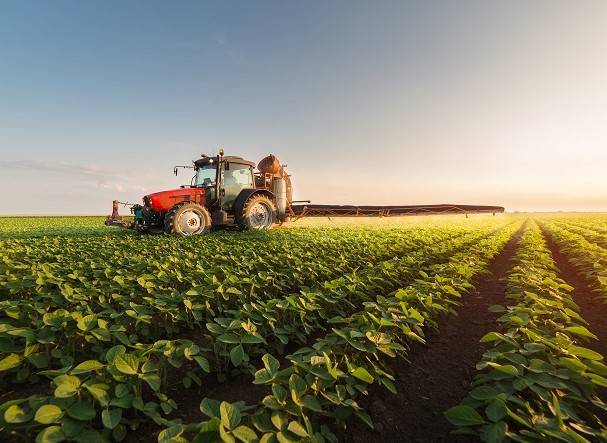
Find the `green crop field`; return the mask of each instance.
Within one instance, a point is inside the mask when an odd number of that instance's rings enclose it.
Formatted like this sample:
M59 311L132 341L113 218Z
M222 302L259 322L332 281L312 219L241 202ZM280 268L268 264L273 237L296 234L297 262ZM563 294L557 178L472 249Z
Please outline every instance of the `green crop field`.
M373 427L373 418L361 403L371 385L390 395L399 395L390 363L408 357L412 343L424 343L428 330L440 330L440 320L465 307L465 297L514 235L520 235L508 274L508 288L502 304L491 309L500 316L500 330L486 331L482 340L490 347L476 366L475 385L461 403L441 411L458 431L485 441L607 441L607 428L599 416L607 407L599 395L607 385L607 369L600 354L586 345L597 338L568 294L572 288L560 278L544 239L547 234L597 293L607 301L607 215L555 215L535 217L516 214L492 216L444 216L343 220L301 220L267 232L215 232L202 236L139 235L129 230L103 226L103 217L0 217L0 440L51 442L137 441L138 436L164 441L234 441L253 442L338 441L342 425L356 419ZM205 395L191 399L194 393L229 385L235 380L251 389L231 394L230 401ZM201 418L188 411L193 403Z

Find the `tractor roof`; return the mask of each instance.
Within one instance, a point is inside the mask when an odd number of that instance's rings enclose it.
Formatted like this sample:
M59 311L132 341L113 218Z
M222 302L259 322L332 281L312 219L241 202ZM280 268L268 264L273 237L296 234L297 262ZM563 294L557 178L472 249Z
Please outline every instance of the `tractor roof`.
M237 156L223 156L220 161L231 163L237 163L242 164L249 165L255 168L256 164L254 162L246 160L241 157ZM202 167L211 164L217 164L217 159L216 155L211 157L203 157L193 162L196 167Z
M224 156L223 158L223 162L244 164L252 166L254 168L256 167L256 163L251 161L246 160L241 157L237 156Z

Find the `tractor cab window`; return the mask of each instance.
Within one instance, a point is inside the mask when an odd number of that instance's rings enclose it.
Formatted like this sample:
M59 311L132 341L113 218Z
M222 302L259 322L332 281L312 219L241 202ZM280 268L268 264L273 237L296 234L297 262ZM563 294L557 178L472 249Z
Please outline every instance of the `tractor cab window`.
M222 170L222 177L224 186L236 186L241 189L250 188L254 188L253 181L251 166L234 163L229 163L229 169Z
M216 177L216 165L210 164L197 169L195 186L198 187L211 186L214 181L215 183Z
M222 206L227 210L231 209L233 202L243 189L249 189L254 187L252 168L248 165L230 162L225 168L222 168L221 175L224 192L222 200Z

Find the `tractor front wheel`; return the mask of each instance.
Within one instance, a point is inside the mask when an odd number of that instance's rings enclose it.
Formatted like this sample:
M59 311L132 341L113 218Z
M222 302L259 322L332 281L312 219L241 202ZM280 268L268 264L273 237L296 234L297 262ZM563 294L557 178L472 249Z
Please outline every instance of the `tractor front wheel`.
M263 195L255 195L248 199L244 207L240 221L241 228L248 230L261 230L271 228L277 217L277 210L275 204L267 197Z
M207 208L199 204L192 202L182 202L172 207L167 213L165 217L165 224L164 229L166 233L184 236L198 235L203 234L209 231L211 227L211 217Z

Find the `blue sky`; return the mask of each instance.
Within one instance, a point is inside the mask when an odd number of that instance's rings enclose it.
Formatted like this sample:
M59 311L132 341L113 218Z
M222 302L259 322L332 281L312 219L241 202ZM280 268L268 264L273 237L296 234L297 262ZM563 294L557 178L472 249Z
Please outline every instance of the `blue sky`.
M256 161L272 152L287 165L294 182L295 198L335 204L424 204L447 203L504 205L509 210L607 210L607 56L607 2L599 1L317 1L295 2L273 1L29 1L0 3L0 214L109 214L113 198L136 203L147 193L190 183L186 173L173 177L171 168L220 149Z

